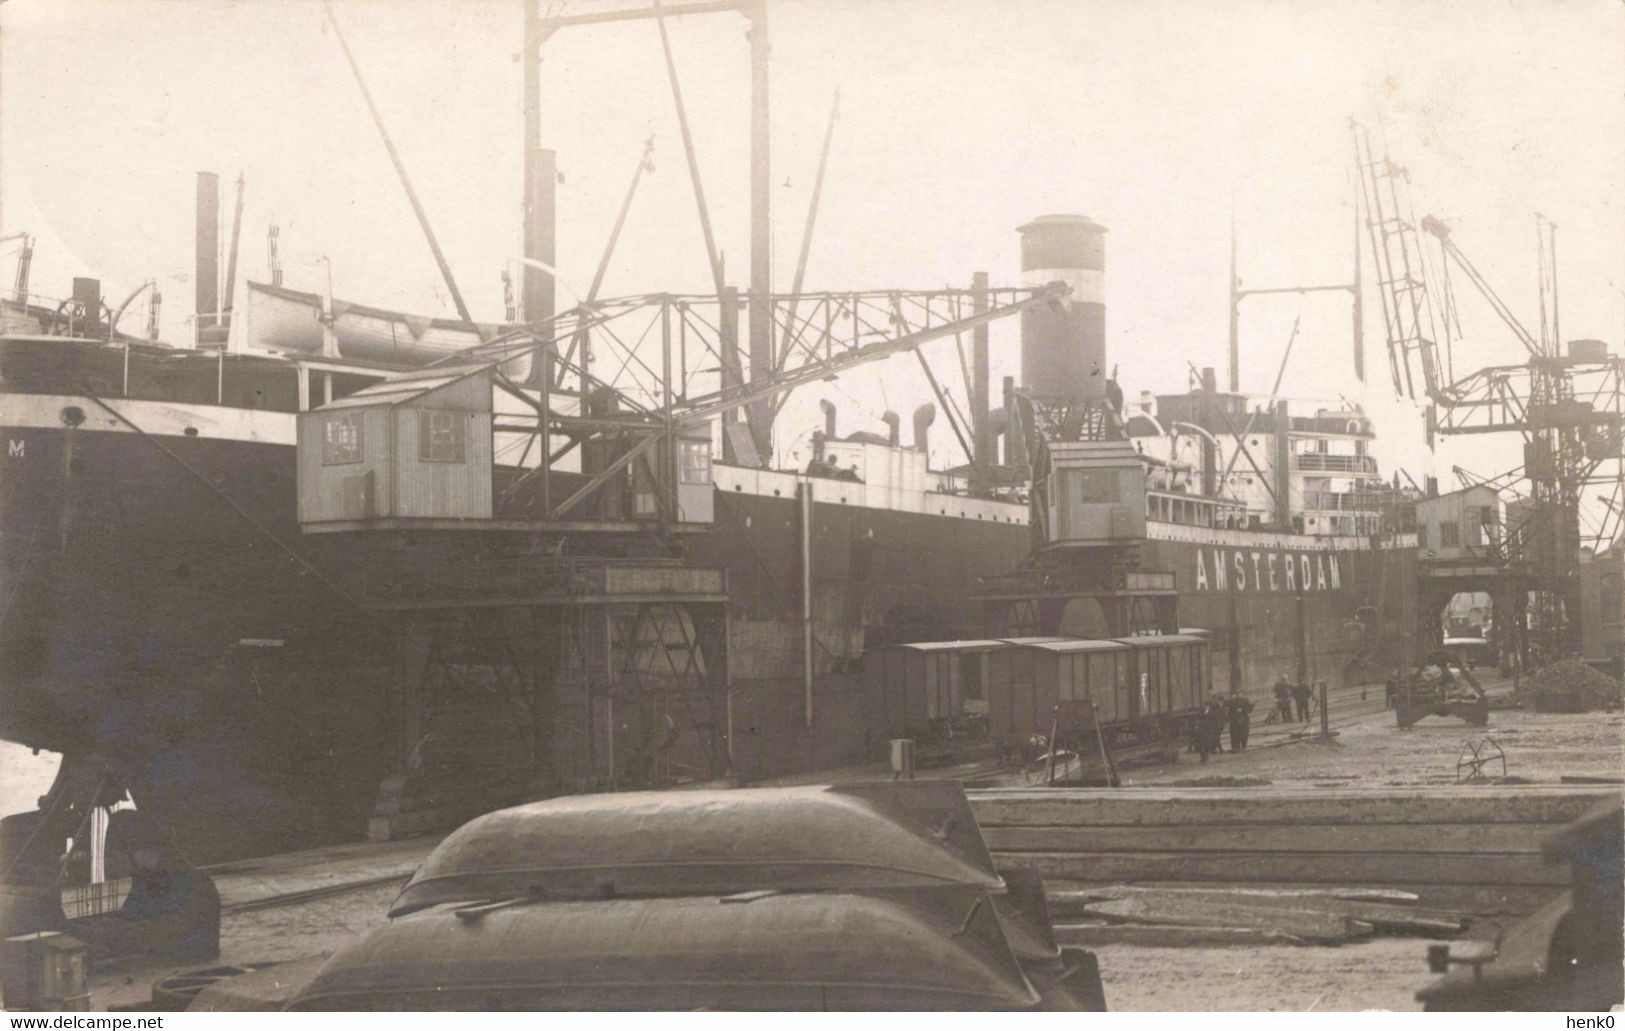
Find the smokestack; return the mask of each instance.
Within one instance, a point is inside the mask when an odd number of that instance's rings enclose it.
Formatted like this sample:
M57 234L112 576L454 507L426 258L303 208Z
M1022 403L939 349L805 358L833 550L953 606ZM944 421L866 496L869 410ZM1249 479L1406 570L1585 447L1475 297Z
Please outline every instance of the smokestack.
M936 417L936 410L934 404L926 403L916 408L913 414L914 448L922 452L928 452L928 432Z
M219 225L218 221L219 191L218 175L211 172L198 172L196 180L195 262L195 310L198 330L215 324L214 314L219 310L218 289L219 265Z
M837 413L835 405L827 399L821 399L819 404L824 416L825 422L824 435L826 439L832 440L836 438L837 424Z
M895 411L887 410L882 417L883 422L888 426L888 438L890 445L895 447L900 445L900 416Z
M1071 287L1071 293L1056 305L1039 305L1022 311L1022 390L1035 397L1077 400L1104 396L1108 370L1104 335L1104 228L1081 215L1046 215L1020 227L1023 285L1035 288L1057 280Z

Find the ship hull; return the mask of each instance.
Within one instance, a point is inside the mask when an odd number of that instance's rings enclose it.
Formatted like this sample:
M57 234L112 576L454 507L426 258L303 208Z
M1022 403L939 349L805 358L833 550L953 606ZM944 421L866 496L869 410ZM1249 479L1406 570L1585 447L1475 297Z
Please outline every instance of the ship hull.
M106 756L125 775L140 805L157 813L199 857L216 857L357 835L400 753L389 720L402 657L396 632L352 601L345 549L301 534L296 519L292 415L192 405L114 402L143 433L84 397L0 394L0 446L5 464L0 501L0 567L4 576L0 650L0 736L34 747ZM864 648L891 642L978 636L981 612L973 597L981 579L1012 570L1029 549L1029 527L974 504L957 514L870 508L821 492L805 529L792 491L748 492L718 484L715 527L687 543L692 561L727 568L729 588L728 751L734 772L748 780L873 760L884 754L883 732L865 725L860 661ZM1227 684L1234 641L1242 687L1259 692L1276 673L1296 668L1300 628L1310 675L1337 677L1361 647L1356 625L1361 607L1376 607L1386 631L1407 626L1408 551L1373 550L1337 552L1337 583L1288 590L1281 576L1237 582L1235 553L1249 567L1266 534L1236 544L1155 539L1143 545L1140 565L1176 573L1183 624L1214 633L1215 684ZM578 747L594 731L595 709L581 708L540 757L507 699L473 689L439 710L435 741L466 741L497 780L540 762L547 782L567 791L604 779L604 752ZM803 672L801 534L810 551L814 688L809 719ZM1294 564L1331 553L1310 547L1291 551ZM1217 560L1232 570L1222 587L1212 571ZM69 407L84 415L73 429L62 420ZM701 752L687 740L672 755ZM1064 630L1095 633L1085 620Z

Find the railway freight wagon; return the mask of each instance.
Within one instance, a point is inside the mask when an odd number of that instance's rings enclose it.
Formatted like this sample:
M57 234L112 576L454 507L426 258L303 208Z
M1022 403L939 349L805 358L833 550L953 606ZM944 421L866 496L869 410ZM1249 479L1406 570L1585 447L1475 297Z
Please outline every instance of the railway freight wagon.
M872 650L864 655L869 725L885 737L910 737L930 745L989 737L1014 749L1035 736L1048 738L1056 724L1057 707L1064 702L1093 702L1108 748L1116 755L1175 749L1185 738L1212 685L1207 640L1184 634L1097 640L1038 638L917 643Z
M994 640L967 640L900 644L871 649L864 653L865 715L871 741L910 737L924 747L986 739L988 705L985 687L990 657L1008 648L1005 642Z
M1182 740L1207 697L1212 682L1205 639L1188 635L1154 635L1105 640L1034 641L1010 645L1017 652L997 665L988 685L991 732L999 740L1020 741L1036 734L1047 738L1055 724L1057 705L1066 702L1092 702L1108 747L1116 754L1164 748Z

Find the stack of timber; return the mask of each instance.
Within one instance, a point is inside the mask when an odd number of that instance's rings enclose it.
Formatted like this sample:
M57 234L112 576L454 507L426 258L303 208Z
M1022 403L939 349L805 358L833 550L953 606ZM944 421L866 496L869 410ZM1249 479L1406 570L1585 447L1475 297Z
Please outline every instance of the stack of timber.
M1337 944L1380 934L1450 938L1467 928L1471 918L1464 912L1417 906L1418 894L1377 889L1271 890L1234 887L1198 888L1167 886L1110 885L1059 890L1050 900L1057 935L1072 944Z
M1074 789L969 791L974 811L999 867L1034 870L1046 880L1051 907L1058 920L1057 934L1071 944L1205 945L1209 944L1334 943L1381 933L1444 938L1462 931L1472 916L1526 914L1568 886L1568 870L1543 864L1540 844L1549 831L1576 818L1618 788L1565 785L1343 789Z

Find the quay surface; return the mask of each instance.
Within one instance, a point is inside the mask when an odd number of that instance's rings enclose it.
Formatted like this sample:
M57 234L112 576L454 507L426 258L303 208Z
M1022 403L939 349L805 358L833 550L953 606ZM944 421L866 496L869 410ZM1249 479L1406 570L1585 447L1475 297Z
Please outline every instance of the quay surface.
M1149 807L1176 795L1185 808L1248 806L1260 813L1317 799L1425 799L1433 808L1459 797L1481 813L1487 799L1505 800L1512 810L1546 805L1539 800L1621 790L1612 785L1564 785L1564 778L1619 778L1625 767L1625 716L1618 712L1570 715L1494 710L1485 728L1473 728L1456 719L1431 718L1409 731L1399 731L1377 688L1333 691L1331 723L1338 734L1329 745L1294 736L1319 725L1258 726L1246 753L1222 753L1203 766L1187 755L1174 765L1125 770L1125 789L1069 789L1055 792L1056 800L1097 797L1121 808L1141 796ZM1110 1006L1119 1010L1418 1009L1413 993L1429 981L1423 937L1377 937L1328 949L1284 946L1160 947L1115 944L1096 947ZM362 842L223 864L209 870L221 892L223 911L221 964L293 959L331 951L384 919L387 904L439 837L380 843ZM1521 886L1500 885L1487 883L1435 884L1420 904L1462 908L1476 915L1464 938L1485 938L1562 889L1540 874ZM92 976L92 1008L145 1001L154 982L180 968L133 960L99 967ZM1494 737L1506 753L1508 779L1456 787L1456 760L1467 742ZM1165 851L1167 857L1214 855L1212 830L1175 826L1168 841L1141 845ZM1497 846L1532 858L1543 825L1530 820L1509 822L1499 833L1529 838ZM1003 790L971 793L983 822L994 798L1033 794ZM1099 851L1086 831L1067 831L1066 841ZM1394 887L1394 877L1385 884L1348 879L1348 886ZM1009 830L989 829L994 845ZM1070 878L1057 877L1050 887L1065 889ZM1124 832L1100 826L1101 837ZM874 773L855 769L847 780ZM1335 841L1325 860L1336 861Z

